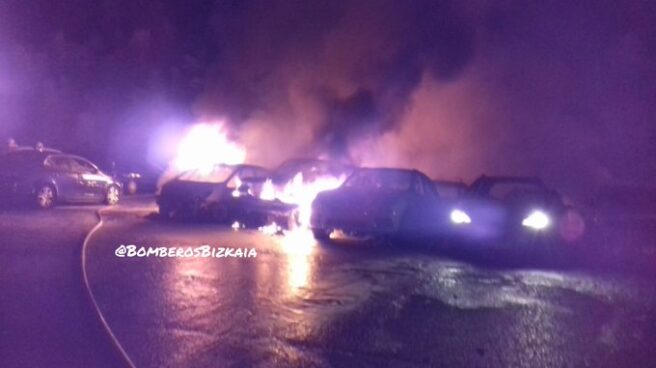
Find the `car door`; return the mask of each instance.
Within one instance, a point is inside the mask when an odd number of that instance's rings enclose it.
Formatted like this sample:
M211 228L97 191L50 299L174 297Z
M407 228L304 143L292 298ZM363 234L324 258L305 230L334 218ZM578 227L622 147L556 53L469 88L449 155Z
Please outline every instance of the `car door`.
M70 157L72 169L78 176L82 194L84 199L93 200L98 200L104 198L108 182L108 178L99 171L97 167L85 159L78 157Z
M447 221L447 217L444 213L445 210L441 200L434 187L432 182L426 177L419 175L418 180L420 188L419 193L419 205L421 216L422 227L425 231L433 233L444 223Z
M56 184L58 197L66 201L78 201L84 199L84 189L79 174L73 170L73 162L68 156L60 155L52 155L45 160L45 167L50 176Z

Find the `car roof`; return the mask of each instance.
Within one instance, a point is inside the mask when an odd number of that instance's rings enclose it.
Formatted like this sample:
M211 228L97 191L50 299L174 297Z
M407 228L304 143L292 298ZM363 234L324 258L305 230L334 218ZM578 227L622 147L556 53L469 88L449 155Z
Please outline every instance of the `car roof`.
M379 167L360 167L355 170L354 173L365 171L369 171L390 172L400 172L418 175L427 178L429 181L430 179L428 176L422 172L416 169L410 168L399 168Z
M542 181L542 180L536 177L510 176L487 176L483 175L474 181L469 187L468 191L472 193L488 193L494 185L499 184L513 183L518 184L527 184L536 186L545 191L549 191L549 190Z
M463 182L461 181L443 180L439 179L437 180L432 180L434 184L439 185L452 186L456 186L460 187L460 186L464 187L467 185Z

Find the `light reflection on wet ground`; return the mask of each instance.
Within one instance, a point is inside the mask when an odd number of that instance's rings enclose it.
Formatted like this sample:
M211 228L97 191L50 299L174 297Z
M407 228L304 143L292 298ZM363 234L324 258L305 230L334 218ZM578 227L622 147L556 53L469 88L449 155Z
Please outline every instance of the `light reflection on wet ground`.
M308 233L296 233L283 237L272 237L250 231L234 231L209 225L166 224L140 219L110 221L94 241L89 256L90 275L95 292L110 324L139 367L174 366L197 367L230 366L518 366L615 366L628 362L645 366L656 348L654 288L645 283L558 271L484 269L432 255L359 247L355 245L326 246L317 244ZM256 259L117 259L112 252L120 243L143 245L209 245L257 248Z

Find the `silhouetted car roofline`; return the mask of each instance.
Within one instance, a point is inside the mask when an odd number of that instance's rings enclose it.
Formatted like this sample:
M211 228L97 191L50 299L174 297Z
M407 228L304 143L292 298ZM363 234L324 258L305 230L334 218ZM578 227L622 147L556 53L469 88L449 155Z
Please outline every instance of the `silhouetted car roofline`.
M360 167L353 170L356 171L363 171L367 170L372 171L376 170L385 171L390 171L409 172L413 172L425 175L420 171L416 169L406 168L401 168L381 167Z
M489 176L483 175L476 179L471 185L472 186L476 185L477 183L484 182L496 183L515 182L536 184L544 186L544 182L540 178L536 177L520 176Z
M284 161L275 168L277 169L288 163L292 162L297 163L310 163L314 162L319 163L333 163L349 167L353 167L353 165L348 163L343 162L338 160L330 159L317 158L301 157L296 158L291 158Z
M348 178L346 179L345 183L349 181L353 176L360 172L365 171L370 171L391 172L402 172L426 177L430 182L430 178L425 174L417 169L403 168L378 167L358 167L360 168L355 168Z
M467 187L467 185L465 182L461 181L457 181L447 180L438 179L436 180L431 180L434 184L445 185L460 186Z
M489 176L483 175L475 180L469 187L469 192L474 193L480 193L482 188L486 190L484 191L488 191L492 186L499 183L515 183L532 184L540 187L546 191L549 191L549 189L540 178L535 177L519 176Z
M233 172L228 179L229 180L234 175L234 171L241 168L251 168L263 170L270 172L270 170L262 166L255 165L251 164L218 164L211 166L214 168L219 166L224 167L231 168ZM194 169L186 170L180 173L174 177L168 182L172 181L179 180L180 177L192 171L199 170L199 167Z

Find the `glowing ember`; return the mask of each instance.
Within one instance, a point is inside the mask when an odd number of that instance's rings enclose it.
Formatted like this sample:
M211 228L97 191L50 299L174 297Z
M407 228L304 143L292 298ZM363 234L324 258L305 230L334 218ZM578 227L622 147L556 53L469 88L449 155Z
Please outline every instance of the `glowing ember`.
M194 169L198 169L202 172L210 172L213 167L218 164L240 164L244 162L246 157L246 151L242 146L229 140L222 124L210 124L202 123L192 126L185 136L178 145L177 154L173 164L174 168L180 172Z
M278 234L282 232L282 228L274 222L270 224L263 226L259 228L260 231L267 235L273 235Z

